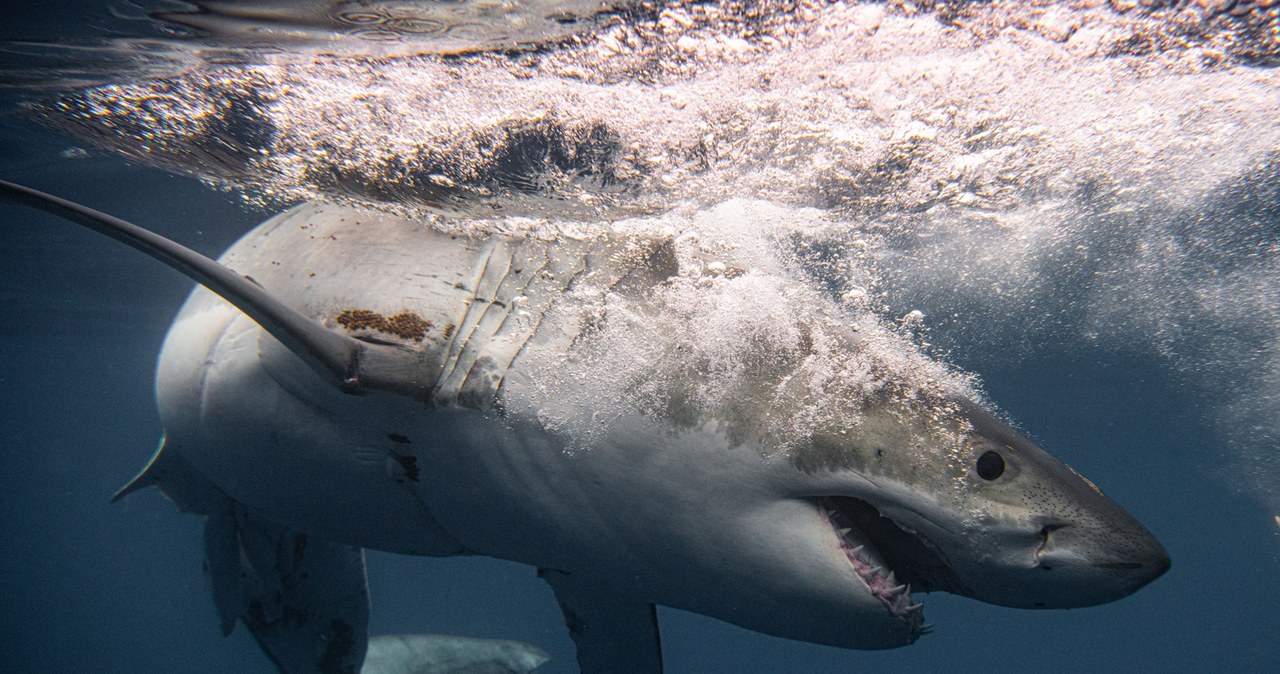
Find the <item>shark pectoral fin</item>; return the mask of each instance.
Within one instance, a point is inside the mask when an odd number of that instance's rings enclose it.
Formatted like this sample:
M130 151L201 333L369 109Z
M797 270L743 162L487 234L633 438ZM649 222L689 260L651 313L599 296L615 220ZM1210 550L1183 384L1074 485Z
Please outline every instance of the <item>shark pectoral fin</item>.
M206 565L224 633L228 633L239 618L253 634L261 647L284 674L356 674L366 654L369 608L363 549L325 541L275 525L247 511L244 506L228 498L223 507L209 514L205 528Z
M370 389L389 391L423 400L430 398L434 379L419 381L415 368L406 366L406 360L416 356L399 348L360 341L327 328L319 322L286 304L256 283L214 260L146 229L88 207L24 186L0 180L0 203L12 203L37 209L69 220L121 242L159 261L227 300L300 358L317 373L337 384L345 393L358 394Z
M115 239L156 259L216 293L234 305L302 358L320 374L334 378L344 389L356 392L360 387L358 364L364 348L359 342L327 329L274 297L258 285L215 261L164 237L122 220L87 207L31 188L0 180L0 201L28 206L64 218Z
M432 634L380 635L370 639L367 654L361 674L482 674L501 672L528 674L551 658L540 648L523 642Z
M577 657L582 674L625 672L637 674L659 674L662 670L662 654L655 606L619 596L597 582L585 581L565 572L542 568L538 573L553 589L577 648Z

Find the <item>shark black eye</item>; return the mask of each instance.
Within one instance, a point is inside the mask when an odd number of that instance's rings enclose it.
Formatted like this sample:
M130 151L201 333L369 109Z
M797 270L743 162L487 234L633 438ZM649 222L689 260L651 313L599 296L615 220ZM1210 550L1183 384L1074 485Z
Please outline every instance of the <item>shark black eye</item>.
M1001 455L994 451L987 451L980 456L976 463L976 471L981 478L988 481L994 480L1002 475L1005 469L1005 463Z

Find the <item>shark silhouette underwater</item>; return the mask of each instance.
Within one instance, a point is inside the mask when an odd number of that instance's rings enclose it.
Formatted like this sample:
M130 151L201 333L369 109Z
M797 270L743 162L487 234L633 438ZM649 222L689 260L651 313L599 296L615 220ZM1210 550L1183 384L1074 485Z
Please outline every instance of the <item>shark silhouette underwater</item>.
M671 238L613 235L576 239L497 235L479 238L440 233L398 218L334 205L302 204L251 230L216 262L159 236L81 205L10 183L0 183L2 199L66 217L146 253L200 283L176 317L159 358L156 389L166 437L148 467L119 494L155 485L183 510L205 516L206 563L224 632L243 621L282 672L358 672L368 645L363 548L427 556L487 555L533 565L554 590L585 672L662 671L656 604L693 611L771 635L857 650L908 646L929 629L915 593L942 591L1010 607L1067 609L1124 598L1167 571L1170 558L1152 534L1096 487L960 393L917 373L922 360L877 358L875 346L884 339L839 319L840 308L820 293L767 294L770 271L735 269ZM751 292L752 321L709 333L716 309Z

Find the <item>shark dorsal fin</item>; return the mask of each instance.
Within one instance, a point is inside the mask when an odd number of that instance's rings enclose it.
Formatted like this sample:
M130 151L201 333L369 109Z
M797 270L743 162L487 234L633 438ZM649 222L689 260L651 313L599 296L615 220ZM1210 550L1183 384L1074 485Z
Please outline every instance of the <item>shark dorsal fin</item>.
M359 393L366 382L361 379L361 358L371 346L328 329L280 301L255 283L213 260L171 240L125 221L76 203L27 187L0 180L0 200L35 208L77 223L128 245L160 261L221 296L247 315L320 374L335 380L345 392ZM389 389L404 389L391 381Z

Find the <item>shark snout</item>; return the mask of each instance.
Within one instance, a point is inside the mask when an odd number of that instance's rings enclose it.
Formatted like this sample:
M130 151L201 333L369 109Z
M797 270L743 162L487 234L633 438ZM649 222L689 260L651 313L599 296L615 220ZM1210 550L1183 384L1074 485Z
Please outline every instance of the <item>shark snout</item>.
M1039 574L1039 581L1031 584L1039 587L1028 593L1030 608L1073 608L1099 604L1115 600L1133 593L1162 575L1170 568L1171 560L1164 546L1143 527L1126 515L1125 526L1100 526L1046 525L1041 528L1039 543L1033 555L1035 565L1032 574Z
M1043 565L1050 564L1053 557L1059 553L1077 556L1085 563L1102 568L1125 570L1152 569L1158 571L1157 576L1169 568L1170 559L1163 545L1141 525L1125 514L1127 527L1120 528L1110 527L1092 531L1087 528L1064 523L1046 523L1041 526L1035 559Z

